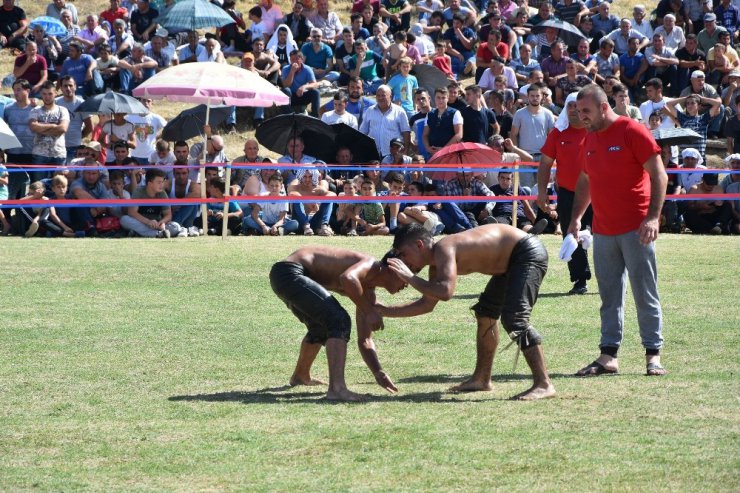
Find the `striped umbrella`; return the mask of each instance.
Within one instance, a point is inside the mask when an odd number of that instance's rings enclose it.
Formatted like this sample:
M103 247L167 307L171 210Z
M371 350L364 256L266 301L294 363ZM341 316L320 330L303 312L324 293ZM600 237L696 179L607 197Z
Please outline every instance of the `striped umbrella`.
M59 19L49 16L41 16L32 20L30 24L30 28L39 27L44 29L45 34L53 36L63 36L67 35L67 29Z
M205 0L182 0L174 5L166 15L160 15L156 21L167 29L182 29L193 30L205 28L219 28L235 22L233 18L221 8Z

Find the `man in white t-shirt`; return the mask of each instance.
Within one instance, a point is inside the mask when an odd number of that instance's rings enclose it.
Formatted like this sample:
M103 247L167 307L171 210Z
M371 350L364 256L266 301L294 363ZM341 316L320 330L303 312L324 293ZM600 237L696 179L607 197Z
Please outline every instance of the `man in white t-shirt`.
M355 129L358 129L358 122L356 117L352 114L346 111L348 96L345 91L339 91L333 96L334 110L326 112L321 116L321 120L326 123L331 125L339 123L343 123Z
M128 115L125 119L134 126L135 147L131 152L131 156L140 164L144 165L149 163L149 159L152 154L156 152L156 143L157 137L161 132L167 123L164 118L152 112L153 101L149 98L144 97L139 99L141 102L150 112L145 115Z

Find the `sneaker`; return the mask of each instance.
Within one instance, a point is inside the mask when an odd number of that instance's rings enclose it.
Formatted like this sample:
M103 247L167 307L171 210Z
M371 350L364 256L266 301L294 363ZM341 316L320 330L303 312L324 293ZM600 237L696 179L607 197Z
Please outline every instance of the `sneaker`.
M357 230L353 228L348 231L347 230L346 236L349 236L354 237L358 236Z
M567 293L570 295L584 295L586 294L588 290L587 286L586 281L577 281L576 283L575 281L573 288Z
M322 224L317 235L327 237L330 236L334 236L334 232L328 224Z
M303 232L304 236L313 236L314 234L314 233L309 224L305 224Z
M285 232L284 231L284 227L280 226L282 227L278 227L277 230L278 236L284 236Z
M167 239L171 238L171 234L169 230L166 229L159 232L158 233L156 237L159 238Z
M529 233L533 235L537 235L543 232L547 226L549 224L548 223L547 219L541 218L543 219L538 220L530 230Z
M31 222L28 229L27 230L24 235L27 238L33 237L38 231L39 227L39 224L35 222Z
M235 124L230 124L228 125L227 126L227 133L230 134L237 134L237 129Z
M181 229L176 236L178 238L188 237L188 231L184 229Z
M209 236L213 236L217 235L217 232L215 228L209 228L207 232L207 233Z
M200 235L200 231L197 227L193 226L189 228L188 227L187 234L190 237L199 237Z
M720 225L721 224L717 224L710 230L710 234L713 235L718 235L722 233L722 229ZM27 238L29 236L28 233L26 234Z

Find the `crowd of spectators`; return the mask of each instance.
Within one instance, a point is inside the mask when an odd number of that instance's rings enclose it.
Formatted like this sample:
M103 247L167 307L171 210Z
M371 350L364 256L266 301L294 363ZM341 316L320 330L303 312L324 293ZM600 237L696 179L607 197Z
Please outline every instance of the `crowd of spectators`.
M527 202L520 202L515 215L510 202L461 202L383 203L384 195L506 196L536 193L536 174L522 171L519 189L514 191L510 173L460 172L451 180L437 181L407 165L425 163L438 149L460 142L476 142L500 151L504 162L539 162L543 145L568 95L590 84L602 85L617 113L655 129L681 127L697 131L701 140L663 149L665 167L703 168L708 138L727 137L727 166L737 171L740 162L740 58L734 47L738 40L740 13L736 0L660 0L654 12L636 4L630 18L616 18L608 1L562 0L554 5L547 1L425 0L356 0L349 15L332 11L328 0L295 0L287 16L270 0L250 8L246 19L231 0L218 2L235 22L204 34L167 25L167 13L176 2L110 0L110 7L99 13L82 13L66 0L54 0L45 11L66 26L67 35L51 36L38 25L31 27L23 9L9 0L0 9L0 45L18 51L12 74L5 78L14 96L1 98L2 115L23 146L7 150L7 163L58 165L59 171L11 172L0 166L0 199L97 199L197 198L204 186L209 197L229 195L356 196L373 198L344 201L249 203L209 203L205 218L194 205L107 207L20 207L0 210L3 234L80 236L110 233L165 237L218 233L225 222L231 234L375 235L392 233L399 223L419 222L435 233L455 233L483 223L516 221L523 230L560 232L556 216ZM374 139L381 162L355 163L352 146L336 149L336 161L328 165L305 153L306 142L294 136L277 164L261 155L260 143L249 138L235 164L270 162L271 168L237 167L228 190L223 165L228 162L223 138L206 127L207 143L167 142L160 139L166 121L155 113L152 100L144 99L149 115L86 116L74 111L89 96L111 89L127 94L148 78L174 64L207 62L234 63L278 86L291 99L287 108L256 109L250 119L255 127L277 112L306 112L330 124L345 123ZM667 205L665 229L679 231L683 224L695 232L738 233L740 201L699 200ZM713 173L672 175L671 193L738 193L740 174L730 174L720 182ZM430 65L447 79L446 85L424 90L414 73L420 64ZM224 125L228 133L247 126L247 120L233 111ZM581 35L575 36L543 23L563 20ZM363 164L362 173L343 170L349 164ZM85 166L84 172L66 169L64 165ZM206 165L204 183L196 167ZM107 171L105 164L125 167Z

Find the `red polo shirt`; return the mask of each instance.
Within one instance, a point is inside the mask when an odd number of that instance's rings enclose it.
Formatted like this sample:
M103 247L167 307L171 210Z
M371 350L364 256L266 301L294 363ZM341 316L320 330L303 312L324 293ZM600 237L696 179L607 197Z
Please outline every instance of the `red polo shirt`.
M584 170L589 177L591 201L594 213L593 228L595 233L606 235L620 235L637 229L646 216L651 196L651 180L643 165L652 156L660 153L660 148L645 126L627 117L620 116L616 121L604 130L597 132L588 132L584 142L585 161Z
M583 143L588 132L585 128L576 128L569 126L566 130L562 132L557 129L553 129L548 135L545 143L541 149L541 153L556 161L557 168L556 175L556 180L557 186L568 190L574 192L579 175L583 168L583 160L584 156L582 152Z

